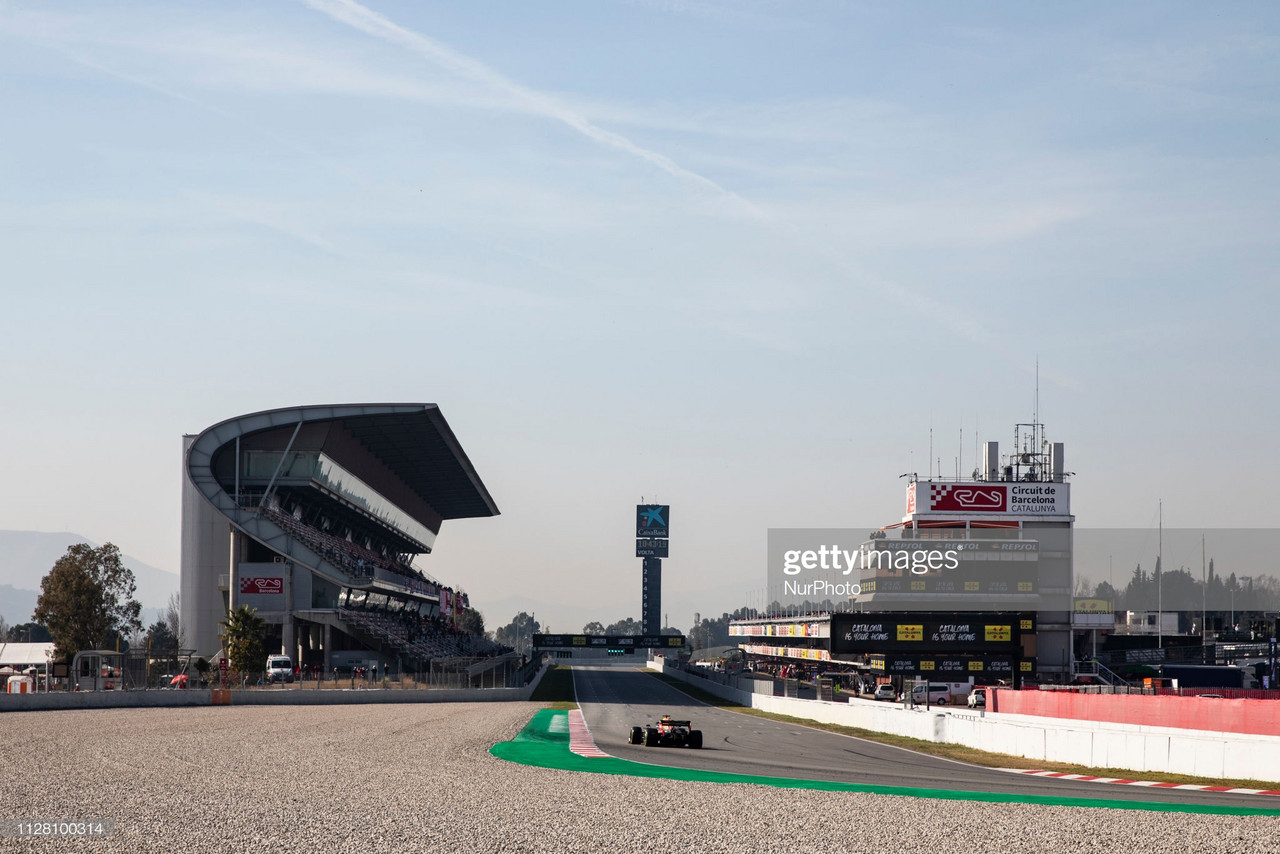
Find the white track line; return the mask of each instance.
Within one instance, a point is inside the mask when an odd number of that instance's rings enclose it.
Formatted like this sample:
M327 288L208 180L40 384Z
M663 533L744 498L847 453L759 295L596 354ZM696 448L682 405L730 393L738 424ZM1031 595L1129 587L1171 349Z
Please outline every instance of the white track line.
M1107 777L1097 777L1088 775L1049 771L1001 768L1003 772L1048 778L1127 785L1178 790L1214 792L1228 794L1240 794L1280 796L1280 790L1270 790L1194 784L1180 784Z

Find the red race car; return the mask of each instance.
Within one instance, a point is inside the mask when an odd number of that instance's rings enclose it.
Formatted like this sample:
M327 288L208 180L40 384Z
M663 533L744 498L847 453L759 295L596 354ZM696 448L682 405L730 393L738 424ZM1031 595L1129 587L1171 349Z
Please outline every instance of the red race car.
M633 726L630 733L629 743L635 745L685 747L696 749L702 748L703 736L702 731L692 729L690 720L673 720L670 715L664 715L659 721L646 727Z

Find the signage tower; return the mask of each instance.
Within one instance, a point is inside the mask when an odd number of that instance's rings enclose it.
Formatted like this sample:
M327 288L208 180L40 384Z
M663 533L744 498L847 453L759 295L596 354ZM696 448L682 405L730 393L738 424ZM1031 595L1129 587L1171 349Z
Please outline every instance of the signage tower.
M643 635L659 635L661 630L661 559L668 557L670 505L638 505L636 509L636 556L642 558L642 608L641 613L642 631Z

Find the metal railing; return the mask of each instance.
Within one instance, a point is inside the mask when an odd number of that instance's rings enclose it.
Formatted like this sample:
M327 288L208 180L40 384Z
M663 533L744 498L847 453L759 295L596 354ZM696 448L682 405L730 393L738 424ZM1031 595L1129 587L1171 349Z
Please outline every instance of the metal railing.
M1079 676L1093 676L1110 686L1127 686L1129 682L1096 659L1086 661L1076 661L1075 666L1075 673Z

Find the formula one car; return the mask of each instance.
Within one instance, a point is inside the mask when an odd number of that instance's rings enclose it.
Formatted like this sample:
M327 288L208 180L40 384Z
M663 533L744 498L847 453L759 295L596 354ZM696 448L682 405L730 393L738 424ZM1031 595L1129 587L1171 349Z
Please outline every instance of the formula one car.
M674 720L668 715L664 715L659 721L652 725L645 727L636 726L631 729L629 743L635 745L685 747L696 749L702 748L703 736L702 731L692 729L690 720Z

